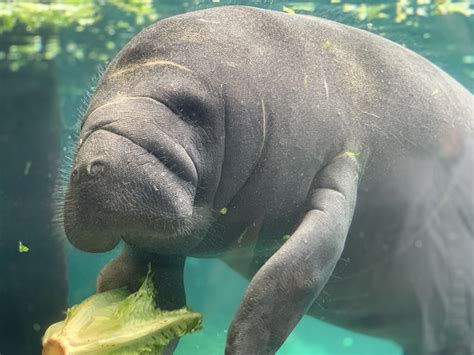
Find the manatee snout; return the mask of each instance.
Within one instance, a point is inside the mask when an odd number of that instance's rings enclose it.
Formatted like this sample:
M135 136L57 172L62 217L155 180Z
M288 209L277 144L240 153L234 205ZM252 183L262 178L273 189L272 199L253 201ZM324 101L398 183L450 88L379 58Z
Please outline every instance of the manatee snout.
M195 165L185 148L174 139L172 134L164 132L162 126L156 123L160 118L169 113L165 111L150 116L150 110L140 116L141 111L131 110L128 104L123 102L98 111L87 118L81 132L79 147L71 174L64 207L64 223L66 235L72 244L82 250L92 252L101 252L113 249L121 239L149 250L164 251L185 250L193 246L196 240L184 232L190 230L196 216L194 205L198 177Z

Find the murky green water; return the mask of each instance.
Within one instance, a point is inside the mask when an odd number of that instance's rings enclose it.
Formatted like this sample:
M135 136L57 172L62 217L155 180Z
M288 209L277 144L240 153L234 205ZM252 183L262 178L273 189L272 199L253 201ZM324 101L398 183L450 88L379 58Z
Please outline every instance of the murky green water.
M154 1L153 8L159 19L181 13L198 9L229 4L251 5L281 11L301 13L325 17L381 34L420 53L444 69L472 91L474 78L473 25L472 17L465 16L470 10L463 1L455 2L458 6L449 7L450 1L445 1L445 7L433 1L402 1L396 2L368 1L369 7L358 1L345 2L337 1L163 1ZM78 109L98 70L98 65L105 62L126 43L141 26L139 22L127 27L126 20L135 21L135 16L124 16L116 10L104 14L105 19L95 37L90 29L79 31L78 26L62 29L56 38L62 50L55 58L54 71L58 87L57 96L62 122L61 128L62 152L64 156L71 153L78 114ZM188 305L204 314L204 330L181 339L177 354L222 354L226 337L226 331L248 282L219 260L201 260L189 258L186 265L185 281ZM401 349L392 342L355 334L306 316L296 328L278 353L283 354L354 355L392 355L401 354ZM102 254L90 254L79 252L67 244L67 274L69 282L69 304L77 303L94 292L96 274L118 251ZM21 262L10 264L11 273L28 264L27 257L48 258L48 255L37 255L32 247L29 256L25 254ZM34 247L35 241L21 235L9 238L14 242L0 244L0 248L6 248L21 239ZM36 162L32 161L28 169L22 160L20 175L27 176L26 169L34 171ZM0 339L0 355L10 354L6 347L7 337ZM2 210L4 226L9 206L7 202ZM35 327L25 317L25 327ZM18 257L5 254L4 260ZM9 286L4 278L4 294ZM96 52L88 50L88 46L97 48ZM3 192L9 188L4 180ZM120 17L125 24L113 19ZM151 20L145 16L144 25ZM127 29L114 28L112 26L122 26ZM34 298L34 291L28 295ZM14 140L9 135L8 142ZM35 234L30 230L28 235ZM9 119L1 116L1 120ZM9 196L13 202L15 197Z

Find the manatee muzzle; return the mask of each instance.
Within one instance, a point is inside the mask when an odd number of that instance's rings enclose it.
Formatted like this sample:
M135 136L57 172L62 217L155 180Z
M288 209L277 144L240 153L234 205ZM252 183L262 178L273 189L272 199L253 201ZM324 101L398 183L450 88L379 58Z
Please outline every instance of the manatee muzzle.
M181 177L197 186L198 182L198 176L196 167L188 152L178 141L182 140L183 123L169 108L159 101L146 97L127 97L102 106L92 112L86 120L81 133L81 142L86 141L90 134L100 129L114 133L130 140L152 154L171 170ZM176 124L181 122L181 127Z
M94 116L88 118L81 132L81 139L65 201L64 220L66 235L73 245L85 251L100 252L114 248L123 236L172 235L175 229L169 228L192 216L194 199L198 180L197 170L192 159L184 147L175 140L172 134L165 133L168 121L177 117L170 117L173 113L150 100L142 100L139 107L131 107L124 101L93 112ZM168 244L173 242L173 238L165 238ZM164 127L160 126L159 122L164 122ZM134 105L138 101L132 100Z

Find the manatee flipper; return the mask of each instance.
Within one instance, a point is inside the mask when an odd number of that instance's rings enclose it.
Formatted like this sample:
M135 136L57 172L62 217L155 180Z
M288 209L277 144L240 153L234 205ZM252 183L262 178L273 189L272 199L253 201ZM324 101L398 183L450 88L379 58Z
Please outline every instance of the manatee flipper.
M126 287L131 291L135 291L139 288L147 273L149 263L153 274L153 280L155 288L157 291L156 303L157 307L166 310L171 310L180 308L186 305L186 300L184 284L184 273L185 257L174 255L159 255L135 250L133 247L126 245L120 255L105 266L101 271L98 277L96 286L97 292L101 292L122 287ZM163 355L172 354L180 339L178 338L171 341L169 345L162 352Z
M226 354L272 354L276 352L316 298L330 277L342 252L354 212L359 178L359 165L355 153L347 152L336 157L316 176L308 200L310 206L301 223L289 239L261 268L252 279L230 326L226 347Z

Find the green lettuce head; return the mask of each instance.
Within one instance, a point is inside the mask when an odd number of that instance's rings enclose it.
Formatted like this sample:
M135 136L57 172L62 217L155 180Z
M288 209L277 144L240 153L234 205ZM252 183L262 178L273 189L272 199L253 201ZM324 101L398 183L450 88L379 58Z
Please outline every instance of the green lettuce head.
M202 322L202 315L185 307L177 310L169 311L163 311L156 307L154 300L155 291L150 273L149 272L139 291L131 293L124 289L116 289L91 296L78 305L74 306L67 311L66 319L50 326L43 337L43 355L61 355L92 354L98 355L113 354L129 355L144 354L160 354L162 350L172 339L200 329Z

